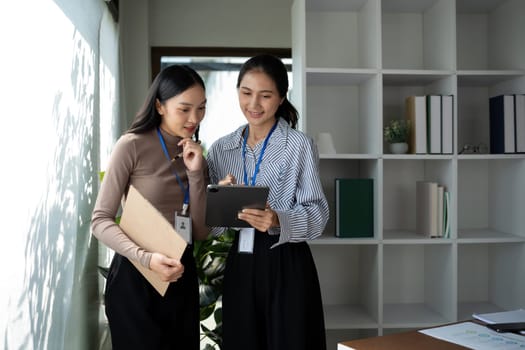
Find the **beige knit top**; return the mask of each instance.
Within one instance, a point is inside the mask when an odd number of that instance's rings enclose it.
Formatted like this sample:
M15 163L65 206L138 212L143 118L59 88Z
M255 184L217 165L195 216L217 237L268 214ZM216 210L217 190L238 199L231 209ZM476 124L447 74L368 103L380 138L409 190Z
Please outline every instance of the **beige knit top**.
M192 221L193 239L206 239L209 229L205 224L205 206L206 196L205 189L209 181L207 165L205 161L203 171L189 171L185 168L183 159L179 158L171 166L163 151L156 128L143 134L128 133L121 136L115 145L108 164L99 192L92 216L91 226L93 235L110 248L129 259L140 262L142 266L149 268L151 253L136 245L121 229L114 221L120 208L121 201L129 189L129 185L132 185L165 216L170 223L174 224L175 212L181 212L184 194L173 172L175 170L186 187L189 182L190 194L190 203L189 210ZM177 144L182 138L173 136L161 130L169 155L173 157L183 151Z

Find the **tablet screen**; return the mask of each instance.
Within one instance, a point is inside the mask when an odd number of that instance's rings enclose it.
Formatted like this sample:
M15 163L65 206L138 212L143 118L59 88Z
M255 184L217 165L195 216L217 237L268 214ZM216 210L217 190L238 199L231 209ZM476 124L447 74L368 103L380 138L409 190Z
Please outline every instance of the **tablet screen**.
M206 215L206 225L213 227L251 227L248 223L237 218L238 212L246 208L250 208L265 209L269 192L269 187L259 186L231 185L207 185L207 192Z

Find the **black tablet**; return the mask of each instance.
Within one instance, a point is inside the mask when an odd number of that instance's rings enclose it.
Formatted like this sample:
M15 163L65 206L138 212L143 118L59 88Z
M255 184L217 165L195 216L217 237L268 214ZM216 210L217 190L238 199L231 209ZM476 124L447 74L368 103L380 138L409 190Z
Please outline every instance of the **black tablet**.
M206 219L206 225L213 227L249 227L250 225L246 222L237 218L238 212L246 208L265 209L269 192L269 187L261 186L229 185L215 185L209 184L207 188Z

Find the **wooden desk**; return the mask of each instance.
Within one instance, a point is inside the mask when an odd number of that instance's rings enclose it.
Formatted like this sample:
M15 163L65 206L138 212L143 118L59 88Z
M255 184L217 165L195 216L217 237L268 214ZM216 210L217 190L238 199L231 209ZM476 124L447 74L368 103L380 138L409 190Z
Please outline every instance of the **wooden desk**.
M444 341L428 336L417 331L408 331L387 335L348 341L340 343L356 350L439 350L464 350L468 348L452 343Z

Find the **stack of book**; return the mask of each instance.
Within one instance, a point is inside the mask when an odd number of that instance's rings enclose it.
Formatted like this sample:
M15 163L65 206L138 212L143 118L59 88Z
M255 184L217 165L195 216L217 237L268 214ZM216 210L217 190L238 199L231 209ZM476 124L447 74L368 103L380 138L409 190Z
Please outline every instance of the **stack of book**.
M489 98L490 134L490 152L493 154L516 153L525 153L525 95L521 94L516 94L512 95L500 95Z
M405 103L406 118L410 120L411 126L409 148L409 153L416 154L453 154L453 138L454 118L453 95L426 95L424 96L407 96Z
M450 238L450 194L444 187L436 182L426 181L418 181L416 184L416 233L429 237L435 237Z

